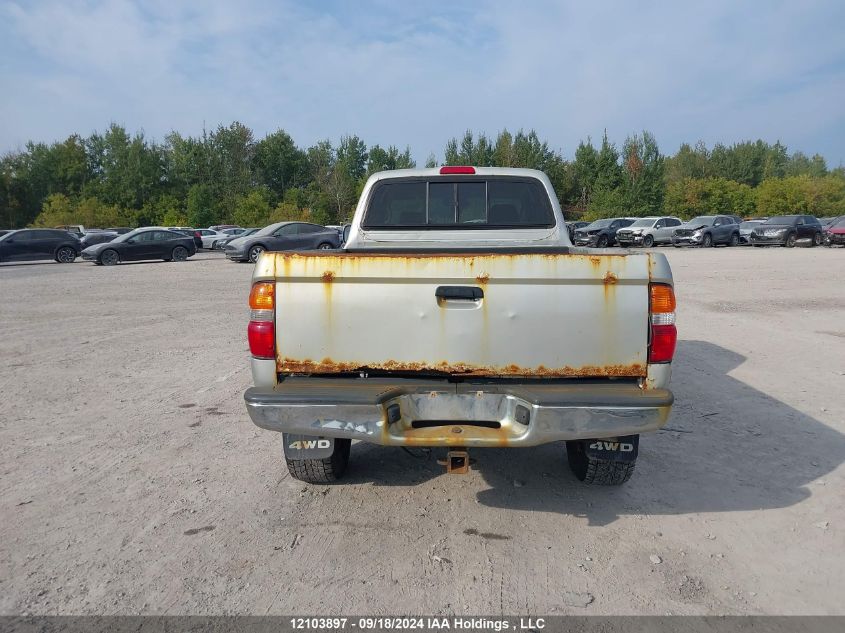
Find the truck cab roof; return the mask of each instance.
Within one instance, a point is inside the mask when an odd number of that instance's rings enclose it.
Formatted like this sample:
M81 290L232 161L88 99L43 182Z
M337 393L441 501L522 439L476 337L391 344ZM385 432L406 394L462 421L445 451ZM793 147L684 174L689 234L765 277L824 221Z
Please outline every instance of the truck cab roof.
M355 212L346 246L347 250L367 248L429 248L533 246L542 247L571 245L558 201L548 177L541 171L531 169L457 166L444 166L439 168L396 170L375 173L367 181Z

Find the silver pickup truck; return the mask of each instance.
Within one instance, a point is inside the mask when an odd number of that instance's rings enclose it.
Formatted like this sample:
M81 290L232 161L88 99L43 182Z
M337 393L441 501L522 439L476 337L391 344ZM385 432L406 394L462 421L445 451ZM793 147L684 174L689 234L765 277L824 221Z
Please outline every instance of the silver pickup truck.
M293 478L323 484L341 478L349 460L352 439L390 446L448 448L445 462L448 472L467 472L470 448L531 446L565 440L569 464L578 479L589 483L621 484L630 478L637 456L639 434L659 429L666 422L674 398L668 387L676 339L673 281L668 262L662 254L572 248L553 187L544 173L527 169L446 167L376 173L365 185L343 250L264 253L256 263L249 302L251 314L248 330L254 386L244 393L248 413L257 426L283 433L285 460Z

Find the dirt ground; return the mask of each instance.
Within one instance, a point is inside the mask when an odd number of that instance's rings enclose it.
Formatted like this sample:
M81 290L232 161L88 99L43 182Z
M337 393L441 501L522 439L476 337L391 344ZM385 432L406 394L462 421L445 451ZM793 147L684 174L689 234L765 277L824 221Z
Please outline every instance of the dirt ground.
M254 427L245 413L241 394L250 383L245 336L250 266L233 264L214 254L202 254L183 264L143 263L109 268L48 263L0 266L0 613L5 614L668 614L844 614L842 575L845 568L845 249L665 249L676 274L680 337L672 385L677 402L666 429L643 438L637 470L629 484L617 489L586 487L569 475L563 444L527 449L474 451L479 461L468 476L446 476L433 456L356 443L345 485L308 486L289 478L281 458L281 436Z

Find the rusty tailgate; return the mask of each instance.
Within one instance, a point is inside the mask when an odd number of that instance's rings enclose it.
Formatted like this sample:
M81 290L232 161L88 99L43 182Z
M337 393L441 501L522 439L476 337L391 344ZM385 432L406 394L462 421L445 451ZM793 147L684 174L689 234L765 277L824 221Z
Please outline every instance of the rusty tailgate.
M647 374L648 290L651 266L650 255L558 253L366 253L322 252L265 254L256 266L254 279L276 279L277 369L283 373L328 374L374 370L510 377L641 377ZM438 286L480 287L484 298L472 301L445 301L434 297Z

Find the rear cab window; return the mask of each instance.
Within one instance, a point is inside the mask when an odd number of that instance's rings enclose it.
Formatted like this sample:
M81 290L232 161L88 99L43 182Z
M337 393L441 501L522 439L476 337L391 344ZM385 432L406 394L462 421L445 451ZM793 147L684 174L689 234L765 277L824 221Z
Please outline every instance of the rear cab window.
M393 230L399 228L412 228L420 230L526 228L547 228L555 226L555 219L548 195L542 183L536 179L515 177L480 177L452 181L441 178L394 180L379 183L373 187L361 227L367 230Z

